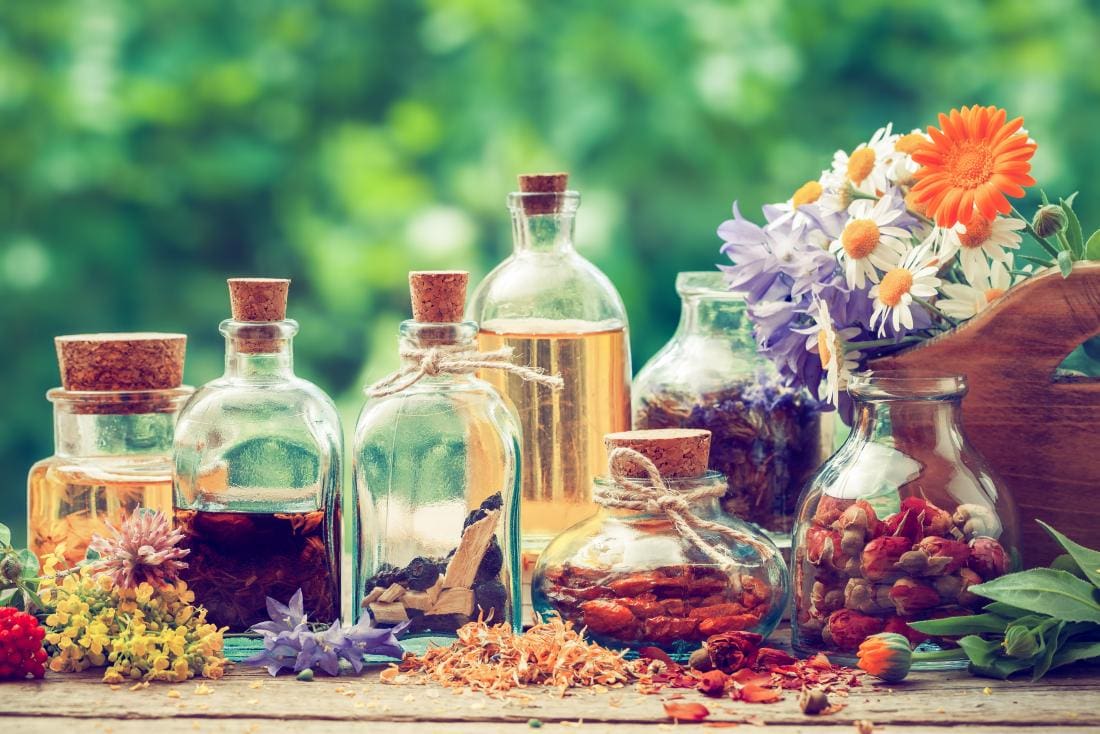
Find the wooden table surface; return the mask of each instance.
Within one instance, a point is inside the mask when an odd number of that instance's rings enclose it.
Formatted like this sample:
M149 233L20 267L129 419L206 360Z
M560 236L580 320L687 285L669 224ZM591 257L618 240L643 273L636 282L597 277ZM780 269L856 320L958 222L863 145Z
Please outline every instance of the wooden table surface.
M446 734L490 732L516 733L533 730L532 719L541 722L541 731L634 732L668 731L675 727L713 728L713 722L736 723L737 732L766 732L770 734L855 732L857 719L873 722L875 731L904 733L948 731L957 734L1004 732L1100 732L1100 667L1077 666L1056 672L1035 685L1026 679L1005 682L972 677L965 672L914 673L904 683L854 688L841 712L825 717L808 717L799 710L794 692L775 704L752 704L707 698L693 691L669 690L653 695L639 694L631 687L603 691L577 690L560 697L553 690L529 688L503 699L431 686L381 684L377 676L382 667L371 667L360 677L330 678L319 674L313 682L300 682L292 674L273 678L257 668L238 666L220 681L156 684L135 690L101 683L100 674L48 675L44 681L0 684L0 734L32 733L175 734L179 732L220 732L244 734L307 732L342 733L439 732ZM701 702L711 710L710 725L673 723L666 717L661 703L670 699Z

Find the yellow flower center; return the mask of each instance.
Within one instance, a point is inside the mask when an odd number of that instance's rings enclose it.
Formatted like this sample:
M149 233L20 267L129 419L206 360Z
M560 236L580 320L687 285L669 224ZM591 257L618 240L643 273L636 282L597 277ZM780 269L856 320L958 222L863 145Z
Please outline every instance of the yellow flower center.
M913 277L911 272L904 268L897 268L885 273L879 286L878 298L889 307L895 307L900 303L902 298L911 288L913 284Z
M993 287L986 290L984 294L987 303L991 303L1004 295L1005 289Z
M808 181L795 191L791 198L792 207L796 209L801 206L812 203L818 200L822 193L822 185L817 181Z
M841 235L841 243L848 256L854 259L862 259L870 255L879 244L880 236L879 228L872 219L855 219L847 224Z
M977 188L990 180L994 172L995 157L989 145L985 142L968 141L964 143L953 146L946 156L945 167L949 173L951 188L972 189Z
M971 248L981 247L990 237L992 224L988 219L976 213L966 225L966 231L958 236L962 247Z
M818 333L817 338L819 358L821 362L821 366L826 369L831 358L831 352L829 348L827 335L825 330L821 329Z
M873 149L869 148L863 148L853 152L849 158L847 169L847 176L854 183L858 185L869 176L873 169L875 162L875 153Z
M911 155L921 146L928 142L922 134L915 132L901 136L895 143L895 150L902 153Z

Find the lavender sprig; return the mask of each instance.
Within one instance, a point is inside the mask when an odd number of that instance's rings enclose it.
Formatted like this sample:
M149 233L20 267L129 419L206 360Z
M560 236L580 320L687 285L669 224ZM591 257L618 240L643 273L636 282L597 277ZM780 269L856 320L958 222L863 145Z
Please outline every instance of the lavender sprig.
M300 588L285 605L268 596L267 607L271 621L254 625L251 629L264 637L264 649L243 662L265 668L275 677L284 667L297 673L307 669L320 669L332 676L339 676L341 660L346 662L357 675L363 670L363 655L370 654L401 658L403 651L396 637L408 623L385 629L373 627L367 614L356 625L343 625L339 619L324 631L313 631L304 608L303 595Z

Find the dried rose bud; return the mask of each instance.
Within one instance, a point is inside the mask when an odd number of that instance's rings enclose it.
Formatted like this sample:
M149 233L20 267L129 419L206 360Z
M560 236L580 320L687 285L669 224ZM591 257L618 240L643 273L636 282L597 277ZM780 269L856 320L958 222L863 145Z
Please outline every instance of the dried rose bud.
M813 524L823 527L830 527L833 523L837 521L846 508L851 504L851 500L846 500L833 497L827 495L823 495L820 500L813 516Z
M937 577L932 581L933 586L939 594L942 600L949 602L956 602L960 593L963 589L963 580L957 573L953 574Z
M912 541L905 537L889 535L879 537L872 540L866 545L862 554L861 569L863 576L867 579L875 581L883 581L898 577L903 574L897 570L896 565L903 554L911 549Z
M938 606L942 603L939 593L931 585L909 578L903 578L896 581L890 591L889 595L899 615L907 615L916 614Z
M703 674L697 685L697 690L709 697L721 697L724 693L728 678L727 674L719 670L711 670Z
M976 608L988 603L988 599L980 596L969 591L969 587L982 583L983 579L973 570L969 568L959 569L958 575L962 584L956 600L959 605L971 608Z
M712 664L717 669L727 673L732 673L742 668L756 653L763 639L762 635L755 633L743 631L737 631L713 635L706 640L706 647L709 652Z
M750 662L752 667L759 667L768 669L772 669L779 666L791 665L797 662L798 659L784 651L773 648L761 647Z
M977 536L998 536L1002 529L1001 524L992 508L983 505L971 504L962 504L957 507L953 515L952 520L966 538L973 538Z
M887 619L883 632L899 634L907 638L912 646L914 647L931 638L931 636L921 633L909 626L908 621L918 621L915 619L908 619L898 616L893 616Z
M880 523L872 506L864 500L858 500L845 510L833 525L834 529L841 533L840 549L849 556L858 555L867 541L878 533Z
M861 642L869 636L882 631L884 624L882 619L863 614L852 610L844 609L833 613L828 620L822 634L824 640L832 646L844 651L855 651Z
M808 688L804 688L799 697L799 705L804 714L811 715L816 715L821 713L829 707L829 701L827 693L821 689L816 688L812 689Z
M882 533L886 535L896 535L908 537L915 543L923 537L931 535L948 535L953 527L951 515L932 503L918 497L906 497L901 503L899 511L885 520Z
M936 536L930 536L922 539L914 549L903 554L897 563L898 568L913 576L939 576L953 573L966 564L970 553L969 548L965 543Z
M815 526L807 528L806 537L806 560L813 565L831 565L834 554L839 547L840 537L838 533L828 529Z
M818 611L828 614L841 608L845 605L845 591L837 586L830 587L820 581L815 581L810 595L811 603Z
M693 652L689 658L688 664L690 668L703 672L713 670L713 666L708 649L704 645Z
M872 582L862 578L851 578L844 589L844 604L846 608L869 614L873 614L894 611L894 605L889 596L891 585L887 584L877 585Z
M984 579L989 580L1002 576L1006 572L1008 564L1008 557L1002 545L992 538L983 536L972 539L970 543L970 553L967 565Z

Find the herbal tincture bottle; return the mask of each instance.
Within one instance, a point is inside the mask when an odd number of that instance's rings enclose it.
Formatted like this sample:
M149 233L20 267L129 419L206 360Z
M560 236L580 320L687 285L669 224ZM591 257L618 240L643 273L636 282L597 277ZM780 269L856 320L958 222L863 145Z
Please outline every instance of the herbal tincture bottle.
M291 343L299 324L285 317L289 280L237 278L228 280L233 315L219 327L226 340L225 375L201 387L182 411L174 442L175 518L185 537L183 545L191 550L184 576L213 623L239 633L268 618L265 602L268 595L284 603L301 587L311 621L330 622L337 618L339 597L339 550L342 431L333 401L316 386L294 375Z
M402 635L453 635L458 628L480 616L494 623L506 622L518 629L518 507L519 431L513 416L496 390L474 374L478 363L491 363L494 356L477 352L477 324L462 319L468 275L463 271L409 273L414 318L401 324L399 343L404 368L372 388L357 425L354 442L354 484L363 516L357 541L360 566L355 585L353 619L368 613L377 625L405 625ZM531 389L550 391L533 381Z
M505 371L483 375L517 410L524 440L521 515L525 572L529 572L538 554L560 531L593 514L592 481L605 469L604 434L630 428L630 352L625 307L610 279L574 249L574 222L580 202L579 192L566 190L567 173L520 175L520 190L509 195L507 203L512 215L514 250L475 290L467 315L480 324L479 345L485 351L511 346L518 362L562 376L565 389L550 394Z
M117 528L135 509L148 508L171 514L171 453L173 430L180 408L194 390L182 385L186 338L184 334L130 333L59 336L55 341L63 386L46 393L54 408L55 455L32 466L28 483L28 535L30 548L39 558L63 548L63 561L70 567L83 559L92 534L108 534L107 522Z

